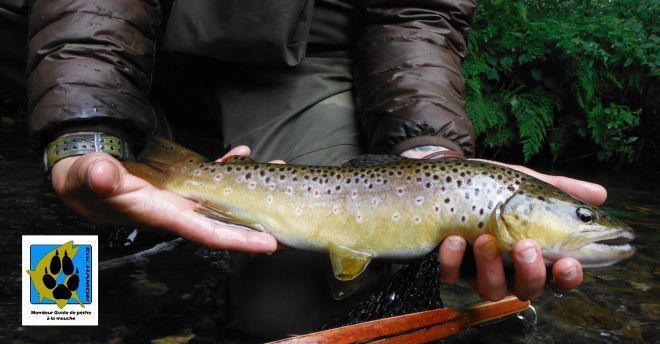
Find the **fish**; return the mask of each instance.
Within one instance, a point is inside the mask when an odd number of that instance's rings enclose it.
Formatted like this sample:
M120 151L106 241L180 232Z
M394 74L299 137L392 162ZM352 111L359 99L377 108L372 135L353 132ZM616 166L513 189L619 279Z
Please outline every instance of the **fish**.
M166 139L153 137L147 144L140 161L123 163L129 172L150 182L157 187L171 191L197 202L197 211L214 220L272 234L284 246L303 250L328 252L335 277L340 281L351 281L361 274L374 258L402 260L424 256L435 248L449 235L460 235L470 243L486 232L494 235L502 252L510 252L515 243L526 238L535 240L541 248L545 263L550 264L563 257L575 257L585 268L607 266L634 255L635 248L629 243L635 238L632 229L623 222L551 185L524 173L497 164L473 160L428 160L382 155L364 155L351 160L340 166L313 166L261 163L246 157L235 156L224 162L215 162Z

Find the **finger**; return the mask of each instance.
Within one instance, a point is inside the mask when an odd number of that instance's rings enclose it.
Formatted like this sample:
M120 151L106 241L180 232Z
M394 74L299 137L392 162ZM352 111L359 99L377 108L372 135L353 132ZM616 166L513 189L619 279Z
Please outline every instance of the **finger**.
M455 283L458 279L460 266L466 249L466 241L462 237L453 235L446 238L440 246L439 251L440 280L442 283L449 284Z
M533 240L526 239L517 242L512 251L512 258L515 269L515 278L514 293L520 300L527 300L535 298L541 295L546 281L546 271L540 248Z
M578 198L587 203L595 205L600 205L604 203L607 197L607 192L605 188L598 184L567 177L550 175L541 173L520 165L512 165L494 161L479 159L474 159L477 160L500 165L514 169L530 175L546 182Z
M250 148L248 146L242 145L236 147L232 149L220 158L215 160L217 162L226 162L230 157L237 156L249 156L251 152Z
M491 301L496 301L500 300L506 296L507 292L506 282L501 255L495 239L492 235L485 234L476 239L474 245L474 253L477 269L477 290L482 296Z
M581 265L575 258L563 258L556 261L553 265L552 270L553 278L552 283L555 289L561 292L567 291L580 285L583 280L583 273Z
M607 198L607 190L601 185L566 177L554 177L554 180L551 184L582 200L587 203L598 206L604 203Z
M286 164L286 162L282 160L273 160L268 163L277 164Z

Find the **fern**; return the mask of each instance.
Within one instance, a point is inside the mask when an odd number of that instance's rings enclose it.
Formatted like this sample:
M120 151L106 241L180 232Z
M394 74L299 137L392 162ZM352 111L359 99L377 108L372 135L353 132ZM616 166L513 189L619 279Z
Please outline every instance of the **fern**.
M532 91L523 93L513 92L505 93L505 97L510 105L511 111L516 119L521 144L522 144L524 160L528 161L541 150L544 142L548 127L552 125L553 121L553 115L552 100L546 93L539 89L536 89Z

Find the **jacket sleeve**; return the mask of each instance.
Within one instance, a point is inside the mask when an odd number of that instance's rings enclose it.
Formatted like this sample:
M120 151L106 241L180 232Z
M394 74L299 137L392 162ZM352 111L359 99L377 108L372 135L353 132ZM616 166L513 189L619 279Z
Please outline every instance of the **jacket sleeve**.
M29 19L27 75L28 109L30 116L30 129L33 145L37 148L42 147L56 136L66 132L86 130L99 130L122 136L126 139L141 140L153 131L156 124L155 113L146 96L151 88L156 35L160 20L160 6L158 0L34 0L31 5Z
M357 43L355 73L358 111L368 142L370 152L398 154L413 147L425 145L440 145L472 157L474 153L474 136L472 126L465 113L463 96L464 82L460 70L460 62L466 55L466 37L475 5L474 1L462 0L363 0L359 10L360 34Z

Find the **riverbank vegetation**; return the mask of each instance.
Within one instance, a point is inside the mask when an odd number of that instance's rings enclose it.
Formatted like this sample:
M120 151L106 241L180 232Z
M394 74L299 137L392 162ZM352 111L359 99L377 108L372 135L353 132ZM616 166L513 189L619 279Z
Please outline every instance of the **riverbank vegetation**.
M599 161L608 165L623 166L660 165L660 120L657 113L658 95L658 78L660 63L657 19L660 14L660 2L653 0L630 1L578 0L525 0L521 1L485 0L479 2L469 40L470 54L462 67L466 82L467 111L479 136L478 152L487 157L504 157L525 162L551 161L559 164L582 160L586 162Z

